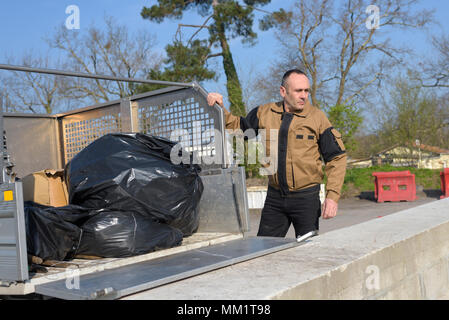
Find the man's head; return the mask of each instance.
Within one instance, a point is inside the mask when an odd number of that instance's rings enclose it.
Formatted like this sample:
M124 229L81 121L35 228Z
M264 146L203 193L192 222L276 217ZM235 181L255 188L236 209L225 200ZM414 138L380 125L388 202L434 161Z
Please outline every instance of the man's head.
M304 72L298 69L293 69L286 72L283 77L280 89L280 93L284 100L284 105L287 112L302 111L308 99L310 88L310 84L308 79Z

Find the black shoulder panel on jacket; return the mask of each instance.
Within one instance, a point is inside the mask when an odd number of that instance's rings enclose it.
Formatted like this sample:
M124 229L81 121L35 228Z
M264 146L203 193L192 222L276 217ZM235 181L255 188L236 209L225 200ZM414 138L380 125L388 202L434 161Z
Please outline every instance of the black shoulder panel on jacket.
M334 135L332 131L333 131L333 127L330 127L327 129L320 135L319 140L319 146L320 152L322 155L326 163L330 161L335 157L337 156L345 153L345 150L342 150L336 139L337 139Z
M244 117L240 117L240 127L242 131L246 131L248 129L254 129L257 136L257 134L259 127L259 120L257 115L259 107L254 107L248 114L244 119Z

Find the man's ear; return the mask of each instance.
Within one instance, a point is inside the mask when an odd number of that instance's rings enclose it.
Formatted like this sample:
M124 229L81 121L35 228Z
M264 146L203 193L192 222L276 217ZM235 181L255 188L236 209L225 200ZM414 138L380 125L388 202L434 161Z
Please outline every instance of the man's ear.
M280 94L282 98L285 98L286 92L286 91L285 87L281 86L280 87Z

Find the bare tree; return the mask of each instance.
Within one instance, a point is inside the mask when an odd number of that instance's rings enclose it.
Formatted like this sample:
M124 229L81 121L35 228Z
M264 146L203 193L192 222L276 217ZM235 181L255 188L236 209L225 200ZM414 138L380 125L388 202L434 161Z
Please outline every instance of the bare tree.
M162 63L162 55L153 51L155 44L155 37L144 30L136 35L130 35L127 28L116 24L112 18L105 18L106 29L102 30L91 25L84 34L74 32L61 26L53 38L47 41L52 48L62 50L66 55L65 69L92 74L102 74L120 77L137 78L145 78L151 69L158 69ZM136 88L133 84L120 82L96 80L72 79L64 83L64 95L68 98L75 99L90 98L97 103L128 96L135 93Z
M158 69L162 63L162 55L154 51L155 37L144 30L136 35L130 35L126 27L117 25L113 22L112 18L105 18L106 26L105 31L95 27L91 27L84 33L70 31L62 25L51 39L46 39L51 49L65 53L64 62L50 63L51 59L49 55L44 57L34 53L28 53L19 61L10 58L8 63L33 67L63 69L91 74L101 74L131 78L145 78L151 70ZM137 88L134 84L119 82L73 78L22 72L14 72L9 75L5 75L0 79L1 85L4 89L2 94L9 110L17 112L50 113L63 110L82 103L98 103L132 95L136 92ZM56 55L54 50L52 56Z
M246 108L246 112L248 112L253 108L265 102L267 100L262 98L258 89L257 72L257 62L253 62L245 66L245 72L243 72L241 65L237 64L237 67L241 75L241 79L243 99L244 104Z
M415 0L388 0L384 1L364 0L347 0L342 6L336 7L336 1L328 0L313 1L309 0L299 0L295 5L292 11L278 11L265 20L265 28L274 27L278 28L277 36L282 48L281 59L275 63L268 77L279 79L279 70L285 71L286 67L295 66L304 68L311 80L311 100L316 105L342 105L350 103L365 93L368 88L383 78L392 65L400 63L404 51L391 43L387 33L395 28L418 28L427 24L433 16L430 11L413 13L413 6L419 1ZM377 16L370 10L380 9ZM276 86L268 90L277 91L280 84ZM374 22L370 20L370 15L374 18Z
M414 74L414 79L418 80L423 87L432 88L449 88L449 35L444 35L440 37L433 36L432 40L433 48L437 54L437 58L433 61L426 58L426 63L420 63L421 72Z
M46 113L51 114L62 100L59 90L62 79L58 76L52 76L41 74L18 72L9 72L9 74L4 76L1 80L2 86L4 88L3 93L8 111L19 112ZM29 67L46 68L50 68L49 56L33 58L29 53L24 55L18 64ZM14 59L9 58L7 63L16 64Z

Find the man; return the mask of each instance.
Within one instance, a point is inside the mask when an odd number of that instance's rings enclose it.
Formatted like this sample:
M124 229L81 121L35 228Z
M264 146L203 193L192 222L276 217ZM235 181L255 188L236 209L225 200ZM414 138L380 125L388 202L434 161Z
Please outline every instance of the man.
M346 155L344 146L338 131L334 129L324 113L311 105L308 98L310 87L308 77L301 70L295 69L286 72L283 76L280 91L283 101L259 106L250 111L245 118L232 115L224 108L222 95L215 93L210 93L207 98L208 103L211 107L215 102L223 108L225 115L226 129L258 130L265 129L267 136L271 129L277 129L278 135L278 146L266 142L266 155L276 155L277 162L276 170L269 175L269 183L266 201L262 213L258 232L258 236L266 236L285 237L291 223L295 228L296 237L301 236L311 231L318 231L321 212L321 203L319 198L320 184L323 180L322 159L325 163L325 171L327 176L326 195L322 210L324 219L329 219L336 216L341 189L344 179L346 168Z

